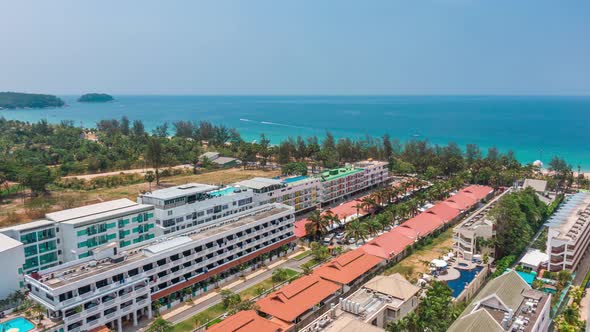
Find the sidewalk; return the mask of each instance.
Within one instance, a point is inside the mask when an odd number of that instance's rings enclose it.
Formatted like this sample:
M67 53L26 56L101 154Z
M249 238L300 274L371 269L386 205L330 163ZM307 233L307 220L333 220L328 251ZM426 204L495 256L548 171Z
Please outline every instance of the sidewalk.
M251 273L220 288L198 297L192 301L192 304L183 304L162 314L161 317L169 321L174 324L182 321L220 302L221 298L218 291L225 289L231 290L237 293L254 285L270 277L274 269L283 265L299 272L300 270L297 265L304 263L306 259L298 261L293 259L303 252L311 249L305 247L303 251L299 250L285 257L280 258L273 263L264 268L259 269ZM310 256L305 258L311 258Z

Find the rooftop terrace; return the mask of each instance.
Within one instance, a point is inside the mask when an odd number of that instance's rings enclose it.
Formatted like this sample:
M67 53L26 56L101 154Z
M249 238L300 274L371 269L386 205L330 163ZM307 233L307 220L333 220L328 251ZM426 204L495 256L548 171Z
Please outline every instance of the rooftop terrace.
M39 272L40 276L39 281L52 288L57 288L107 271L176 249L187 244L211 237L254 222L258 221L276 214L292 210L292 208L281 204L273 204L270 206L261 206L248 211L248 214L227 219L221 220L218 224L198 230L194 230L183 233L170 238L160 238L153 241L128 250L115 257L111 257L97 260L91 257L75 261L44 270Z
M111 218L123 215L150 209L153 207L149 205L139 204L128 199L120 199L114 200L61 211L46 214L47 219L57 222L69 224L83 224L87 222L93 222L99 219L104 219Z
M322 181L331 181L337 179L365 171L361 168L335 168L337 169L333 169L320 173L319 175Z
M189 195L207 192L213 191L219 188L218 186L196 183L188 183L181 185L172 187L153 191L142 194L141 196L165 200L177 198Z
M579 231L587 224L590 217L590 193L578 193L569 197L566 201L551 217L546 224L550 229L559 231L556 237L557 238L568 241L570 240L576 242Z

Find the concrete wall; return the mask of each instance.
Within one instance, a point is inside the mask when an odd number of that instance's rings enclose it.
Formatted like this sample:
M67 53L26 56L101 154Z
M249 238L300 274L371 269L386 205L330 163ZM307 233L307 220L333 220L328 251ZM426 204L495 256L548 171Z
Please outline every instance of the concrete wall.
M486 265L464 290L455 300L456 302L461 301L468 301L472 299L476 295L480 288L484 285L486 280L488 276L491 272L489 265Z
M2 267L2 271L0 279L0 299L4 299L11 293L22 288L23 275L19 271L21 270L24 263L24 252L23 245L21 244L12 248L4 250L0 252L0 266ZM0 241L3 240L1 237Z

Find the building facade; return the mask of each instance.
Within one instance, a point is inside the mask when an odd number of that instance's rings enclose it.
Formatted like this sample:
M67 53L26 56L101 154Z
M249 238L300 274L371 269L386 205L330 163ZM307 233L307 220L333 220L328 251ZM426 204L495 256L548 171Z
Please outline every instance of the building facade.
M548 271L555 272L563 270L574 271L577 267L590 242L590 193L579 193L572 196L568 197L558 210L554 213L548 221L547 254L549 256L548 267Z
M194 183L184 184L143 194L138 197L138 202L143 204L152 205L155 210L155 236L168 235L183 231L207 226L222 219L227 218L252 208L255 204L253 202L253 192L247 188L233 187L220 188L216 186Z
M200 229L189 231L167 238L163 238L138 246L120 249L111 245L92 251L90 256L25 276L25 280L30 291L30 297L46 307L52 320L63 321L65 332L89 330L102 325L121 331L123 324L135 324L143 316L151 317L151 302L156 300L165 305L174 299L175 295L187 288L197 292L206 291L207 283L212 277L222 275L233 268L281 246L287 245L294 240L293 231L294 209L279 203L254 208L228 219Z
M90 256L93 250L109 243L115 243L117 247L122 248L150 240L155 237L154 229L154 209L151 205L139 204L127 199L119 199L72 209L64 210L47 214L45 218L57 224L61 240L62 254L64 262L72 261Z
M256 177L252 179L241 181L237 183L240 187L252 189L254 201L258 205L262 205L272 203L280 203L295 207L296 213L316 208L319 203L319 199L320 181L318 177L298 176L296 177L290 177L282 179L273 179Z
M59 236L59 228L57 223L49 220L40 220L7 228L0 230L1 233L9 237L22 243L25 260L22 267L23 273L27 274L37 270L49 268L57 265L63 263L62 250L62 241Z
M2 276L0 279L0 299L3 299L7 297L12 293L20 289L24 286L23 281L23 272L22 268L25 260L23 246L21 242L13 239L5 235L0 233L0 263L3 269Z
M342 168L333 169L317 174L321 181L321 195L320 199L322 204L327 204L332 202L349 196L364 190L383 184L389 181L390 177L386 162L369 160L355 164L356 166L349 164Z

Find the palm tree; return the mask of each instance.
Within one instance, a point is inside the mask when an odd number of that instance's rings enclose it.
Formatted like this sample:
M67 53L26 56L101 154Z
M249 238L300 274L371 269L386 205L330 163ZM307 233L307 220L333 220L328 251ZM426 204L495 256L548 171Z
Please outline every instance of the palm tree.
M273 271L271 279L272 279L273 283L273 289L274 287L274 283L279 283L284 281L287 280L287 279L289 275L288 271L284 268L278 268L274 271Z
M360 210L362 210L364 206L362 203L358 202L353 206L356 208L356 211L357 219L360 215Z
M161 300L157 300L153 302L152 303L152 309L154 313L154 316L159 317L160 315L160 309L162 305L160 301Z
M168 332L172 330L172 324L168 321L160 317L159 317L151 323L149 327L147 328L146 332Z
M329 225L341 222L337 214L333 213L334 212L330 210L326 210L322 215L325 221L325 225Z
M380 222L375 218L372 218L365 223L366 227L367 233L372 236L376 235L382 228L382 226Z
M220 286L218 284L221 278L219 275L216 275L212 277L211 278L212 283L214 283L216 289L217 288Z
M383 231L385 231L385 228L392 224L394 222L393 218L393 214L389 211L386 211L384 212L378 216L377 221L380 223L382 232Z
M408 204L404 202L397 205L397 209L398 215L402 220L408 219L407 218L410 212L410 208Z
M365 238L367 234L367 228L365 224L360 222L361 221L356 220L351 222L346 226L345 233L345 238L349 240L353 238L357 241L362 238L363 243L365 242Z
M305 228L307 235L316 240L320 238L322 234L327 231L328 225L326 218L323 217L320 211L316 210L307 218L308 222L305 226Z
M362 198L361 198L360 202L363 207L366 211L371 211L371 215L375 214L374 213L374 211L373 207L377 204L371 196L366 196Z

